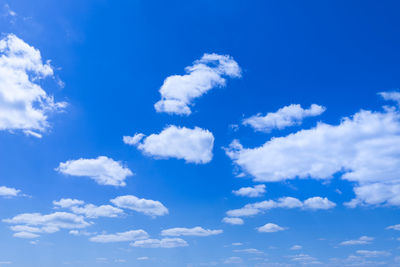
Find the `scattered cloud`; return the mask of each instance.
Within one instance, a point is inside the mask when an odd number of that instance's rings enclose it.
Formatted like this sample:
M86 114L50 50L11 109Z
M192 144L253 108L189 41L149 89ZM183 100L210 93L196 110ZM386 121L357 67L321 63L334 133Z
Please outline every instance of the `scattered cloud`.
M123 214L124 213L122 209L117 208L110 205L105 205L97 206L92 204L88 204L84 206L75 206L71 207L71 211L76 214L81 214L88 218L109 217L117 217Z
M242 258L238 257L231 257L227 258L224 262L224 264L239 264L243 262Z
M173 75L166 78L159 91L161 95L161 100L157 102L154 106L157 112L163 112L171 114L190 115L191 113L190 105L192 105L194 99L199 97L215 87L222 87L226 85L226 77L236 78L241 77L241 69L235 60L231 57L227 55L209 54L204 54L200 60L196 60L193 65L185 68L187 74L183 75Z
M145 256L143 257L139 257L136 259L142 261L145 260L149 260L149 257Z
M36 234L41 233L53 233L58 231L61 229L75 229L84 228L90 226L90 223L86 222L83 217L75 214L64 212L57 212L45 215L38 213L26 213L20 214L12 218L8 219L4 219L3 222L16 225L11 227L11 230L18 232L13 236L20 237L24 236L26 238L30 235L26 233ZM30 234L31 238L35 238L39 236L31 235Z
M224 217L222 221L225 223L235 225L243 225L244 223L243 219L235 217Z
M0 186L0 197L15 197L19 195L20 195L21 192L22 191L14 188L11 188L4 186Z
M158 239L149 239L136 241L133 243L131 243L131 246L135 247L150 248L169 248L184 247L188 246L187 242L184 240L180 238L164 238L160 240Z
M68 198L68 199L63 198L58 201L53 201L53 205L57 207L65 208L69 208L73 206L82 205L84 204L84 201L76 199L72 199Z
M256 185L252 187L243 187L238 190L234 191L232 191L234 195L240 196L255 197L259 197L263 195L266 191L265 188L267 187L263 184L259 184L261 185Z
M353 240L349 240L341 242L340 245L345 245L343 246L352 245L361 245L370 244L374 239L373 237L363 236L358 239Z
M268 223L260 227L256 228L259 232L267 233L271 233L275 232L282 231L286 230L287 228L282 227L278 225L272 223Z
M265 200L265 201L248 204L241 208L227 211L226 214L231 217L237 217L252 216L263 212L271 209L280 208L286 208L288 209L297 208L309 210L324 210L333 208L337 205L326 198L316 197L309 198L302 202L296 198L290 197L282 197L276 201L274 200Z
M98 158L92 159L86 159L70 160L64 163L60 163L58 168L56 168L57 171L64 174L74 176L80 176L89 177L101 185L124 186L126 185L125 180L128 176L132 176L133 174L131 170L121 164L121 162L115 161L113 159L103 156L99 156Z
M144 213L145 215L152 216L162 216L168 214L168 210L161 202L153 200L145 199L141 199L135 196L131 195L126 195L124 196L120 196L114 199L110 200L113 204L120 208L128 209L133 210L137 212Z
M389 226L385 229L391 230L389 229L400 231L400 224L398 224L396 225Z
M347 204L350 208L359 205L400 205L400 157L398 152L400 148L400 113L396 108L386 106L382 112L362 110L350 117L344 117L338 125L332 125L324 123L319 123L313 128L301 131L282 137L272 138L261 146L254 148L245 148L235 139L226 150L227 154L241 170L243 173L253 176L256 182L275 182L299 178L310 178L322 180L330 179L336 174L340 174L343 179L354 182L356 198Z
M103 234L94 236L89 238L90 241L100 243L109 243L122 242L126 242L144 239L146 239L149 237L148 233L143 230L132 230L130 231L113 234Z
M208 236L222 234L223 230L217 230L203 229L202 227L196 226L198 227L188 228L174 228L163 230L162 229L161 235L164 236Z
M42 61L40 51L31 46L13 34L10 34L0 40L0 130L17 131L21 131L33 136L38 137L49 128L48 115L61 110L66 107L66 102L55 102L52 96L47 93L37 82L47 77L53 77L53 70L48 60L45 64Z
M261 254L265 253L257 249L253 248L248 248L246 249L234 250L234 252L244 253L255 254Z
M196 127L193 129L171 125L166 128L159 134L152 134L149 136L144 138L144 134L135 134L133 137L125 136L123 138L124 143L135 146L146 155L152 156L158 158L172 158L183 159L188 163L204 164L210 162L213 156L212 152L214 141L214 136L210 131Z
M357 250L356 253L365 257L376 257L389 256L392 254L386 251L366 250Z
M264 116L262 114L258 114L247 119L243 120L243 125L251 126L254 130L264 132L269 132L274 129L283 129L290 126L296 125L300 125L303 119L307 117L317 116L323 113L326 109L325 107L314 104L313 103L309 109L304 109L298 104L291 104L293 105L286 106L273 113L269 113Z

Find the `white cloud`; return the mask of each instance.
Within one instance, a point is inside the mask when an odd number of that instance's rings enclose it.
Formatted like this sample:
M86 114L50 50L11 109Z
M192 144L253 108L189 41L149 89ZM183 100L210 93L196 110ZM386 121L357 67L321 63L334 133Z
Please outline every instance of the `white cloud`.
M374 239L373 237L363 236L358 239L353 240L349 240L341 242L340 245L345 245L343 246L352 245L361 245L370 244Z
M146 215L153 216L162 216L168 214L168 210L161 202L153 200L144 199L140 199L135 196L131 195L126 195L124 196L120 196L114 199L110 200L113 204L120 208L128 209L143 213Z
M224 262L224 264L239 264L243 262L243 260L239 257L231 257L227 258Z
M48 115L55 111L63 109L67 104L64 102L54 102L53 97L47 94L37 82L44 78L53 76L53 70L50 65L49 61L43 64L39 50L29 45L13 34L9 34L4 38L0 40L0 130L20 130L37 137L42 137L38 132L44 132L49 128Z
M25 234L20 234L16 233L14 236L19 236L23 235L28 236L24 233L53 233L58 231L61 229L75 229L84 228L90 226L90 223L86 222L83 217L75 214L64 212L57 212L45 215L38 213L26 213L20 214L10 219L4 219L3 222L17 225L11 227L11 230Z
M29 232L16 232L18 233L14 233L13 236L18 238L31 239L39 237L39 236L40 235Z
M397 102L398 106L400 103L400 92L394 91L390 92L380 92L379 95L385 100L389 101L393 101Z
M141 261L144 260L149 260L149 257L145 256L143 257L139 257L136 259Z
M289 249L292 250L298 250L302 249L302 246L298 245L294 245Z
M109 217L117 217L123 214L124 213L121 209L114 207L110 205L105 205L97 206L92 204L88 204L82 207L76 206L71 207L71 211L75 213L76 214L81 214L88 218Z
M134 174L128 168L123 166L121 162L115 161L112 159L104 156L100 156L95 159L86 159L70 160L64 163L60 163L58 168L56 170L64 174L74 176L82 176L89 177L95 181L99 184L103 185L122 186L126 186L125 180L128 176L132 176Z
M76 236L89 236L97 234L95 233L89 232L82 230L71 230L70 229L69 234Z
M311 197L313 198L306 199L304 202L304 206L306 209L319 210L321 209L322 210L334 208L337 205L326 198L316 197Z
M265 132L269 132L274 129L283 129L290 126L296 125L300 125L305 117L317 116L323 113L326 109L324 107L314 104L313 103L309 109L304 109L298 104L291 104L293 105L286 106L273 113L268 113L267 115L263 116L259 114L248 118L243 121L243 125L249 125L257 131Z
M361 255L365 257L374 257L389 256L392 254L386 251L379 251L373 250L375 251L367 250L357 250L356 253Z
M17 189L13 188L11 188L4 186L0 186L0 197L14 197L19 195L21 191Z
M323 264L316 259L316 258L311 256L307 254L297 254L299 255L290 256L291 260L297 262L298 262L303 265L307 266L313 264L318 264L316 265Z
M118 217L124 213L122 209L117 208L110 205L105 205L97 206L92 204L88 204L84 205L84 201L76 199L69 199L71 198L65 199L64 198L57 201L53 201L53 205L57 207L65 208L69 208L73 213L77 214L81 214L88 218L109 217Z
M214 136L210 131L196 127L193 129L171 125L166 128L159 134L152 134L144 139L140 142L144 135L142 134L136 134L134 137L124 136L123 141L127 144L134 145L145 154L151 156L158 158L172 158L183 159L189 163L193 163L204 164L210 162L213 156L212 152L214 141Z
M266 189L265 191L266 186L262 184L258 185L253 186L255 187L243 187L238 190L231 191L236 195L239 196L255 197L259 197L263 195L266 191Z
M243 245L243 243L237 242L231 244L234 246L239 246Z
M146 239L150 236L143 230L132 230L130 231L113 234L103 234L94 236L88 239L91 241L94 242L102 243L123 242L133 241L137 240Z
M180 238L164 238L160 240L158 239L150 239L135 241L135 242L130 245L134 247L151 248L167 248L184 247L188 246L188 245L186 241Z
M326 198L316 197L309 198L302 202L296 198L290 197L281 197L277 201L271 200L267 200L250 204L248 204L241 208L227 211L227 215L232 217L236 217L251 216L258 214L271 209L280 208L288 208L286 209L299 208L309 210L324 210L333 208L337 205Z
M388 230L390 229L400 231L400 224L395 225L389 226L385 229L389 229Z
M226 80L224 77L241 77L241 69L235 60L231 57L227 55L209 54L204 54L200 60L196 60L193 65L185 68L187 74L183 75L174 75L167 77L159 91L161 95L161 100L157 102L154 106L157 112L164 112L172 114L187 115L191 114L190 106L195 98L200 97L208 91L215 87L222 87L226 85Z
M58 201L53 201L53 205L58 207L65 208L69 208L73 206L82 205L84 204L84 201L76 199L72 199L68 198L68 199L63 198Z
M400 112L395 108L386 106L383 112L375 112L362 110L351 117L343 118L339 125L331 125L319 122L316 127L282 137L273 138L260 147L252 148L245 148L235 139L225 152L244 173L253 176L255 181L262 182L274 182L298 178L330 179L336 174L340 173L342 178L355 183L355 190L356 198L348 204L351 208L362 204L377 205L400 205L400 156L398 152L400 148Z
M286 228L280 226L272 223L268 223L260 227L256 228L259 232L263 232L268 233L276 232L286 230Z
M231 224L234 225L240 225L244 224L244 223L243 219L235 217L224 217L222 221L225 223Z
M216 230L204 229L202 227L196 226L198 227L188 228L174 228L163 230L162 229L161 235L164 236L208 236L221 234L224 231L220 230Z
M253 248L250 248L246 249L234 250L234 252L244 253L255 254L263 254L263 252L257 249Z

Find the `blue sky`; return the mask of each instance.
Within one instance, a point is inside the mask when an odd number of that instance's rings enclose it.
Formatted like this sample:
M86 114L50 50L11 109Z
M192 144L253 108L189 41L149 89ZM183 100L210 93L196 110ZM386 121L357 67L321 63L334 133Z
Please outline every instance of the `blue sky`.
M400 197L400 67L398 1L151 1L49 1L0 0L0 266L163 266L167 267L228 266L400 266Z

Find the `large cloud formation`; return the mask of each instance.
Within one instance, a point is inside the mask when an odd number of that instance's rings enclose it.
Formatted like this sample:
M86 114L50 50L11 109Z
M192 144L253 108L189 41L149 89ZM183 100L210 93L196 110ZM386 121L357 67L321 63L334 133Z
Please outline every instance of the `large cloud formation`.
M135 146L145 154L158 158L171 158L184 159L186 162L191 163L205 164L211 161L213 156L212 152L214 141L214 136L210 131L196 127L193 129L171 125L166 128L159 134L152 134L144 139L144 134L136 134L133 136L124 136L123 139L124 143Z
M296 132L287 136L271 139L261 146L254 148L245 148L235 139L227 149L226 153L243 172L254 177L257 182L272 182L298 178L330 179L336 174L349 181L357 183L354 189L356 196L348 205L352 207L365 204L380 205L400 205L400 113L397 108L385 106L383 112L362 110L350 117L344 117L338 125L332 125L324 123L319 123L313 128ZM388 100L397 100L398 92L389 94L381 94Z
M223 77L229 77L233 78L241 76L241 69L235 60L231 57L227 55L209 54L204 54L200 60L196 60L193 65L185 68L187 74L183 75L174 75L167 77L159 91L161 95L161 100L157 102L154 106L157 112L164 112L172 114L189 115L191 114L190 106L195 98L199 97L215 87L221 87L226 85L226 79Z
M36 49L14 35L11 34L0 40L0 130L21 130L27 134L37 137L41 137L41 132L45 132L49 126L48 119L48 114L55 111L63 109L67 104L64 102L54 102L53 97L47 94L44 90L37 82L41 79L53 76L53 70L49 62L43 63L40 52Z

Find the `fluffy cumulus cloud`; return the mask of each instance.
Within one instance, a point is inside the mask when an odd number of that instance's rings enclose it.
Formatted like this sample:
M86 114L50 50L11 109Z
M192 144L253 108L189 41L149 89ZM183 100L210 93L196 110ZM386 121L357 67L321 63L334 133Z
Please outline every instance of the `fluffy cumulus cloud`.
M84 204L84 201L76 199L64 198L63 198L58 201L53 201L53 205L58 208L58 207L63 208L70 208L70 207Z
M98 158L92 159L86 159L82 158L77 160L70 160L64 163L60 163L58 168L56 168L57 171L64 174L74 176L79 176L88 177L94 180L99 184L103 185L122 186L126 185L125 181L128 176L132 176L133 174L130 169L122 165L122 163L114 160L110 158L103 156L99 156Z
M71 207L71 211L76 214L81 214L88 218L109 217L117 217L123 214L123 210L117 208L110 205L104 205L98 206L91 204L87 204L83 206L75 206Z
M11 188L4 186L0 186L0 197L15 197L19 195L20 195L21 191L17 189L13 188Z
M169 248L184 247L188 246L187 242L184 240L180 238L165 238L161 239L153 239L139 240L132 243L131 242L131 246L135 247L148 248Z
M243 187L238 190L236 190L232 191L232 193L238 196L256 197L260 197L261 196L266 192L265 187L266 189L266 186L262 184L258 185L256 185L252 187Z
M84 205L84 201L75 199L67 199L63 198L58 201L53 201L53 205L57 208L68 208L74 213L83 215L88 218L109 217L117 217L123 214L123 210L109 205L105 205L97 206L92 204L88 204Z
M221 234L224 231L220 230L216 230L204 229L202 227L196 226L198 227L188 228L174 228L163 230L161 233L162 236L208 236Z
M19 130L36 137L41 137L41 133L45 132L49 128L48 115L52 112L63 109L67 104L63 102L56 102L38 83L41 79L53 76L53 70L49 62L43 63L40 52L36 49L14 35L11 34L0 40L0 130L8 130L10 131Z
M291 104L293 105L286 106L273 113L269 113L264 116L262 114L258 114L243 120L243 125L251 126L254 130L264 132L269 132L274 129L283 129L290 126L296 125L300 125L305 117L317 116L321 114L325 111L325 107L319 106L321 105L312 104L309 109L304 109L298 104Z
M17 233L13 236L27 238L30 236L34 238L39 236L38 233L53 233L58 231L61 229L77 229L84 228L90 226L90 223L85 221L84 217L75 214L64 212L55 212L47 215L43 215L39 213L25 213L21 214L9 219L5 219L2 221L11 224L15 224L10 228Z
M235 225L240 225L244 224L244 223L243 219L235 217L224 217L222 221L225 223Z
M104 243L124 242L128 242L138 240L146 239L149 237L148 233L143 230L132 230L130 231L113 234L103 234L94 236L88 239L93 242Z
M260 227L256 227L257 231L264 233L271 233L281 231L283 231L287 229L285 228L273 223L268 223Z
M359 239L349 240L341 242L340 245L346 246L353 245L363 245L370 244L374 239L373 237L363 236L362 235Z
M161 202L153 200L145 199L141 199L135 196L131 195L126 195L124 196L120 196L114 199L110 200L114 205L120 208L128 209L133 210L137 212L144 213L145 215L152 216L162 216L168 214L168 210Z
M190 106L195 98L198 98L210 90L215 87L222 87L226 85L226 77L230 77L233 78L241 76L241 69L235 60L231 57L227 55L209 54L204 54L200 60L196 60L193 65L185 68L187 74L183 75L175 75L167 77L164 82L159 91L161 95L161 100L157 102L154 106L157 112L164 112L172 114L187 115L191 114Z
M184 159L186 162L191 163L205 164L211 161L213 156L212 149L213 151L214 137L210 131L196 127L193 129L171 125L166 128L159 134L152 134L149 136L144 138L144 134L137 134L131 137L129 136L124 136L123 139L124 143L135 146L145 154L151 156L158 158L171 158Z
M227 215L231 217L235 217L252 216L266 211L271 209L280 208L284 208L288 209L297 208L308 210L325 210L333 208L337 205L326 198L316 197L309 198L304 201L303 202L296 198L290 197L283 197L277 200L265 200L265 201L247 204L243 207L239 209L235 209L227 211Z
M347 180L355 183L354 193L357 197L347 204L351 207L359 205L400 205L400 152L400 113L396 107L390 107L386 106L383 111L377 112L362 110L350 117L344 117L338 125L332 125L324 123L318 123L316 127L306 130L302 130L284 137L273 138L261 146L254 148L245 148L236 140L231 143L230 147L225 150L227 154L244 173L253 176L255 181L264 182L271 182L299 178L330 179L336 174Z

